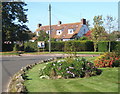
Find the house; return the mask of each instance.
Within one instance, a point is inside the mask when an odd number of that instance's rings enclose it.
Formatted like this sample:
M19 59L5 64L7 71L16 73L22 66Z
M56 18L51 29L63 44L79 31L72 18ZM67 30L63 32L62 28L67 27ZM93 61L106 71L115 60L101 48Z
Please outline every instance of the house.
M84 36L89 30L86 24L86 19L82 18L80 22L73 23L63 24L62 23L60 20L57 25L51 25L51 38L57 39L56 40L56 41L60 40L65 41L72 40L77 37L77 38L80 37ZM49 25L45 26L42 26L42 24L38 24L38 29L36 29L36 36L39 36L39 31L44 31L48 34L49 34L50 28L50 26Z

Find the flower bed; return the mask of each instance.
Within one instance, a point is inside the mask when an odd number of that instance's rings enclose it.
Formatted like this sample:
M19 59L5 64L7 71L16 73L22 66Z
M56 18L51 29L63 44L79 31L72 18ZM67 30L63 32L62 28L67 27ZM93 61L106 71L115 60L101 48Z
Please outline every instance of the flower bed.
M105 55L102 55L97 58L96 58L94 62L96 67L119 67L120 65L120 56L114 52L108 53L109 52L105 53L103 54Z
M66 58L68 59L63 59L49 63L45 64L47 65L41 69L40 68L40 72L39 75L40 73L40 78L51 79L61 79L76 78L80 78L93 76L98 75L100 75L102 71L101 70L96 68L93 63L90 62L83 58L82 59L76 58Z

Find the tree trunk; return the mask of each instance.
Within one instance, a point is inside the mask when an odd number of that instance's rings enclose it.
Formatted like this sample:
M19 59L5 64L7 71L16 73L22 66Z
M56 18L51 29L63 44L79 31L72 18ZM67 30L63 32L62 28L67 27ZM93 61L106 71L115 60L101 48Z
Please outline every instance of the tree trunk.
M97 50L97 43L94 42L94 52L98 51Z
M111 49L110 48L111 44L109 40L109 47L108 51L110 52Z

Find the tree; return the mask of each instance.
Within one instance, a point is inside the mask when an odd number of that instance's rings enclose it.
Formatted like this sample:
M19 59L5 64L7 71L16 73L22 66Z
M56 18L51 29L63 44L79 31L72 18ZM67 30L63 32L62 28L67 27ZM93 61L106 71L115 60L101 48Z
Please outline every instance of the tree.
M97 45L98 43L102 38L105 30L103 26L102 27L103 21L102 20L102 16L97 15L99 16L95 16L93 20L94 20L94 24L93 22L94 26L95 27L91 29L92 32L91 37L92 41L93 39L94 45L94 50L96 53L97 49Z
M110 35L110 34L115 27L114 23L115 25L114 21L117 20L111 16L108 15L106 18L107 19L103 19L105 20L105 25L106 23L105 27L107 28L106 32L107 31L109 35L108 42L109 40L109 51L110 53L110 49L111 43L110 43L113 38L114 37Z
M39 34L38 41L48 41L49 40L49 36L46 32L42 31L39 31Z
M13 43L15 41L24 41L23 37L24 38L27 36L22 32L25 31L29 30L27 26L24 24L28 21L27 19L27 15L24 13L28 10L23 7L27 5L23 2L2 2L2 39L3 45L4 47L4 42L7 41L11 41Z

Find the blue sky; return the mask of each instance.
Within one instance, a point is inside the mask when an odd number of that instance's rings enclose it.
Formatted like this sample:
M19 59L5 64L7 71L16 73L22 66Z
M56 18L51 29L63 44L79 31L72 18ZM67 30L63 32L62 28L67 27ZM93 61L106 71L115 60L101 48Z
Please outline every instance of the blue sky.
M80 22L80 19L85 18L85 19L90 21L91 26L92 28L93 20L94 16L101 15L103 15L103 19L104 18L108 15L110 15L116 18L118 18L118 2L53 2L51 3L50 3L52 7L52 24L56 24L59 22L57 21L62 21L63 25L65 23L69 23ZM28 18L29 22L27 24L30 29L30 30L34 32L37 28L37 24L40 23L43 25L47 25L49 24L49 20L48 9L49 2L25 2L27 3L27 7L26 7L28 10L26 14L28 14Z

